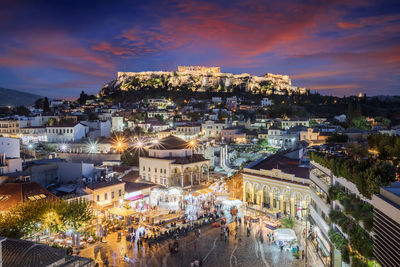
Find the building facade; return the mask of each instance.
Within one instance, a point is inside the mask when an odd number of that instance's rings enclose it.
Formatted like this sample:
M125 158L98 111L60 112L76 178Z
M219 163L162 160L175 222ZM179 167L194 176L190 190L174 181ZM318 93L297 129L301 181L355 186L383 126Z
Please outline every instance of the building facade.
M372 203L374 207L374 256L382 267L397 266L400 262L400 182L394 182L391 187L380 187L380 194L374 195L372 199Z
M87 126L80 123L74 123L70 124L64 124L53 126L48 126L46 129L48 142L75 142L79 141L86 136L87 131L88 133L88 128Z
M244 168L242 173L243 177L243 183L244 187L243 196L244 201L252 204L259 209L265 209L273 211L275 213L279 212L282 214L304 218L310 197L308 171L307 167L299 166L299 160L291 158L282 154L276 154L259 161L257 161Z
M149 148L148 152L148 156L139 158L139 175L141 179L165 186L171 186L188 187L208 181L209 173L209 161L199 154L194 154L194 148L187 142L180 138L173 136L169 136L158 141L160 142Z

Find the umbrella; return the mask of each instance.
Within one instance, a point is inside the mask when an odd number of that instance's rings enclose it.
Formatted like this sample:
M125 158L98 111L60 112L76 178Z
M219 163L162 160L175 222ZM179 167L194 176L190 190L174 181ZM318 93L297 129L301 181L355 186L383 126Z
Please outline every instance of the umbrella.
M77 233L76 240L76 245L79 250L80 247L80 235L81 234Z
M102 237L103 237L103 233L104 234L102 225L100 224L99 232L99 236Z
M74 248L75 244L75 234L73 233L71 235L72 241L72 245Z

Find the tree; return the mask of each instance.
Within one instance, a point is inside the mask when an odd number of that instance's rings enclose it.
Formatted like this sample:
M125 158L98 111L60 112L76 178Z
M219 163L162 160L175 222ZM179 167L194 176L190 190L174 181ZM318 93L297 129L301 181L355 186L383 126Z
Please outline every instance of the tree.
M42 98L40 98L36 100L34 105L36 109L43 109L43 103L44 99Z
M43 110L44 112L48 112L50 111L50 107L48 98L46 96L43 103Z
M333 135L327 138L327 143L344 143L348 142L348 136L345 134L334 133Z
M291 217L287 217L283 218L281 222L283 227L286 228L293 229L295 226L295 222L293 218Z
M85 104L87 99L88 99L88 95L82 90L80 94L80 96L77 101L78 101L78 103L82 105Z
M19 106L15 109L15 113L18 115L23 116L29 116L30 114L30 110L27 108L23 106Z

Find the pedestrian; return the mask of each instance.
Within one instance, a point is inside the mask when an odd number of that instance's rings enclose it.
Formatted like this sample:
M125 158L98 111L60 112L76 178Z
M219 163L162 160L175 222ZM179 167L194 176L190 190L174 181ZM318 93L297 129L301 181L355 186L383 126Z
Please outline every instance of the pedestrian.
M282 253L283 250L283 245L280 245L280 249Z
M241 225L241 218L239 216L239 225Z
M306 251L302 250L302 259L306 258L305 257L305 252Z

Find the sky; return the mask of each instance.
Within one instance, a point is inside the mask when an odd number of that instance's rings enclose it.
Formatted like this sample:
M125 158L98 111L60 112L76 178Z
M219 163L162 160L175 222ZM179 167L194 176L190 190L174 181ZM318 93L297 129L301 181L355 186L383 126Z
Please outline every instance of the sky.
M348 0L291 1L281 0L222 1L218 0L206 1L197 0L87 1L58 0L44 1L0 0L0 87L15 89L51 97L78 97L80 90L96 95L104 84L116 78L118 71L176 70L178 65L193 65L220 66L223 72L259 74L271 73L291 75L293 85L309 88L328 95L355 95L361 92L371 95L400 95L400 1Z

